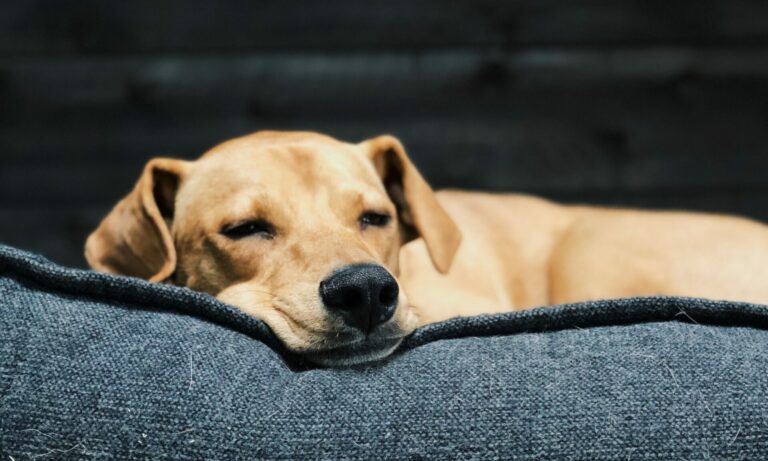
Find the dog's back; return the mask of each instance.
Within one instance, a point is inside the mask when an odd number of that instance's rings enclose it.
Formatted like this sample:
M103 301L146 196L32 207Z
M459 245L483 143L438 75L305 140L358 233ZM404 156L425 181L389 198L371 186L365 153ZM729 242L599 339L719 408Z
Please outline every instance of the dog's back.
M408 244L401 250L401 280L425 323L462 315L518 310L538 306L587 300L633 296L676 295L768 303L768 226L748 219L723 215L670 211L649 211L561 205L539 198L515 194L492 194L442 190L437 194L441 203L462 230L464 241L448 274L439 274L430 267L425 247L417 240Z

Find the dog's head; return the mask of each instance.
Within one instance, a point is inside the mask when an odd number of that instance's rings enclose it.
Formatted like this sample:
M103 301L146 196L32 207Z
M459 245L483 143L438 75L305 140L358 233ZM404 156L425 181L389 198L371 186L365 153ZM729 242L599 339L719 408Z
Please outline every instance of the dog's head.
M288 348L321 365L344 365L378 359L390 353L420 322L397 282L399 247L411 239L423 237L436 270L447 272L461 238L456 226L438 203L430 187L411 163L398 139L385 135L357 144L347 144L319 134L295 132L262 132L220 144L195 162L159 158L149 161L133 191L119 202L86 241L86 258L93 269L144 278L154 282L167 281L211 294L264 321Z

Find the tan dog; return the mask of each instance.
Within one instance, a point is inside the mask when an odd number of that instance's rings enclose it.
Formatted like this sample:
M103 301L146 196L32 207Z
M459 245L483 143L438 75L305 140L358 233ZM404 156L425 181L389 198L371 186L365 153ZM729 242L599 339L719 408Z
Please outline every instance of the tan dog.
M117 205L86 242L86 257L93 269L172 283L211 294L266 322L287 347L320 364L341 365L377 359L390 353L417 326L453 317L516 310L562 302L644 295L684 295L768 303L768 227L743 218L675 212L650 212L563 206L533 197L447 191L435 194L409 160L399 141L386 135L358 144L344 143L319 134L299 132L261 132L220 144L195 162L159 158L149 162L133 191Z

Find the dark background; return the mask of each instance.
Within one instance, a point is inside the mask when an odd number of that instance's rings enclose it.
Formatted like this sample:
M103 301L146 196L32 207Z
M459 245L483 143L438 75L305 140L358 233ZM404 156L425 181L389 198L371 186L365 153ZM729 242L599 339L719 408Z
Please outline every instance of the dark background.
M3 0L0 4L0 242L41 253L63 264L83 265L82 242L110 207L132 187L145 161L154 156L196 157L218 141L260 129L311 129L355 142L385 132L399 136L426 177L436 186L536 193L562 201L734 212L768 220L768 0L679 1L625 0L577 2L570 0L439 0L211 1L51 1Z

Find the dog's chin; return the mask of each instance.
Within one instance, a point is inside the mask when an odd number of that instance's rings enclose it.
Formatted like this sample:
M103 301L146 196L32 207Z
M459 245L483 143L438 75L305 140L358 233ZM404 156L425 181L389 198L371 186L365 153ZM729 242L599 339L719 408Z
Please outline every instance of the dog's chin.
M333 367L340 367L356 365L380 360L390 355L399 346L403 339L402 337L372 340L371 339L348 345L344 345L329 349L317 351L305 351L302 355L309 361L322 366Z

